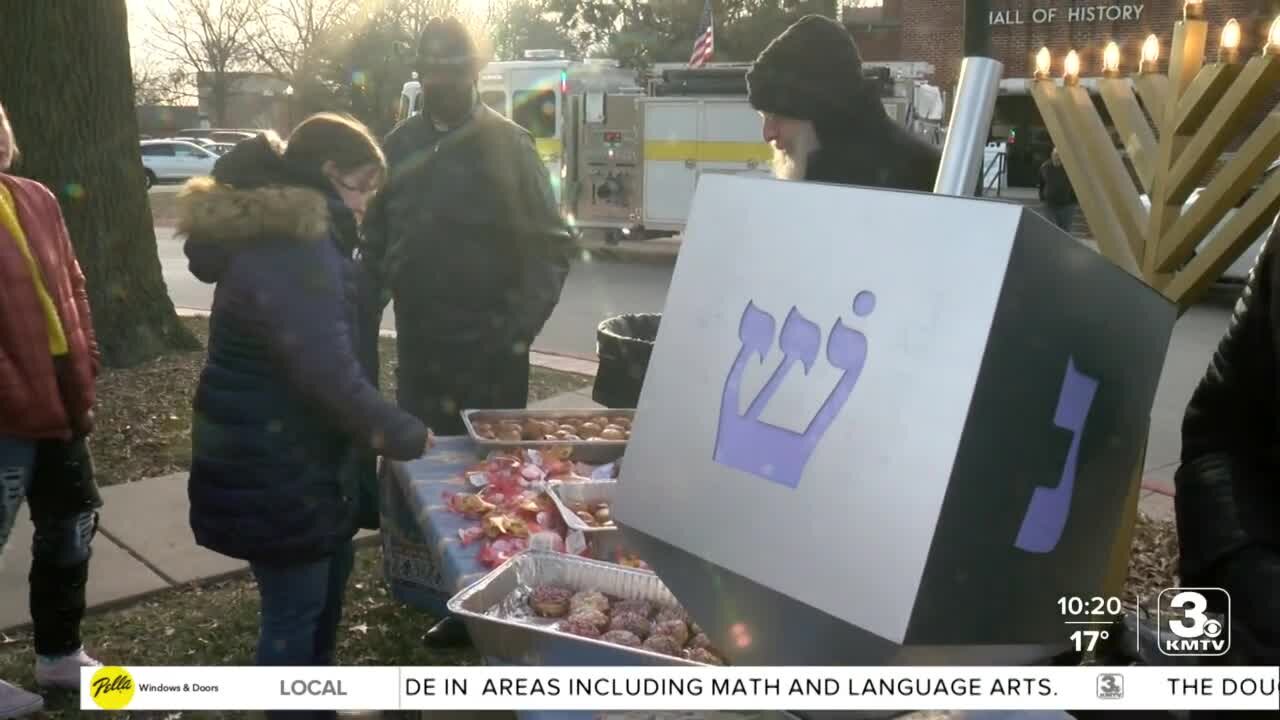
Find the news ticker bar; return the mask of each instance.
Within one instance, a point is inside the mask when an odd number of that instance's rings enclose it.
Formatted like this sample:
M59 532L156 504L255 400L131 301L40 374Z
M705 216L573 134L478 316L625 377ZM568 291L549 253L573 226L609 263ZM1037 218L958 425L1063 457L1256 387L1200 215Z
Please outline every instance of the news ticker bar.
M82 671L81 708L87 710L508 710L597 711L798 710L1280 710L1280 668L1274 667L841 667L471 667L119 667L87 668Z

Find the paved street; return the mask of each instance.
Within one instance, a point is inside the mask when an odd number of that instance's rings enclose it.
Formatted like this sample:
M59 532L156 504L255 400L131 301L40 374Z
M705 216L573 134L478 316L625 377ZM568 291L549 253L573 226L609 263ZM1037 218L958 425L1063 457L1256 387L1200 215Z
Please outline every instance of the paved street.
M672 268L652 265L596 261L575 263L558 307L534 346L538 350L592 355L595 351L595 329L601 319L625 312L658 312L664 303ZM172 228L156 227L160 260L171 297L177 307L200 310L209 309L214 289L198 281L189 273L180 238L175 238ZM384 314L383 329L395 329L393 312Z

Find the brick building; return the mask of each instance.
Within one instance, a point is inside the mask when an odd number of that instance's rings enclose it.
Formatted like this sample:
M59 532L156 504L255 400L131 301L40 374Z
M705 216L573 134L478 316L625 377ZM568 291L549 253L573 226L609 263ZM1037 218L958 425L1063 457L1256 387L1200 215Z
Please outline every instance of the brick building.
M1123 72L1134 71L1144 39L1153 32L1160 39L1162 71L1166 62L1174 24L1182 13L1184 0L991 0L990 26L993 55L1005 66L993 135L1013 134L1022 147L1009 148L1010 185L1025 185L1048 152L1048 139L1026 85L1034 66L1034 56L1041 47L1048 47L1054 58L1053 74L1061 75L1064 54L1073 49L1079 52L1083 76L1100 75L1102 50L1110 40L1120 44ZM949 93L954 89L963 55L963 0L847 0L843 16L867 61L926 61L935 67L934 83ZM1207 53L1215 57L1220 30L1230 17L1242 24L1242 54L1259 52L1270 24L1280 12L1280 0L1203 0L1210 29Z

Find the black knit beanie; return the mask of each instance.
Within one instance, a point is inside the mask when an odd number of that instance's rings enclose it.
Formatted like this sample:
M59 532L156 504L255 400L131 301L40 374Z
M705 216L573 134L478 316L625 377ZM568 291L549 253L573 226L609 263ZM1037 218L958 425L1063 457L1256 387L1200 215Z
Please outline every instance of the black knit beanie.
M883 108L879 102L868 103L869 86L862 79L862 61L856 44L847 29L835 20L819 15L807 15L796 22L771 42L761 53L747 73L749 103L757 110L814 122L819 125L855 125L863 120L869 109Z

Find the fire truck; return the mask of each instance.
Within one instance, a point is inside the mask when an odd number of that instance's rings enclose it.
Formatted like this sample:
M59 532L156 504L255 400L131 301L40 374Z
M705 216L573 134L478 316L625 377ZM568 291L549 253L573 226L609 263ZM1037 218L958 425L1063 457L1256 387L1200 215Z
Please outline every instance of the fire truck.
M525 60L489 63L481 72L479 87L482 101L529 130L547 167L563 212L580 229L602 233L608 242L674 234L683 231L698 178L707 173L770 175L773 149L762 140L760 117L746 101L746 63L712 63L693 70L681 64L658 64L641 75L610 60L568 60L559 51L528 51ZM924 86L917 78L933 70L922 63L890 63L865 68L868 80L879 85L884 106L892 119L941 144L941 111L935 119L922 118L917 109ZM402 118L421 110L421 89L416 79L406 84L401 99Z

